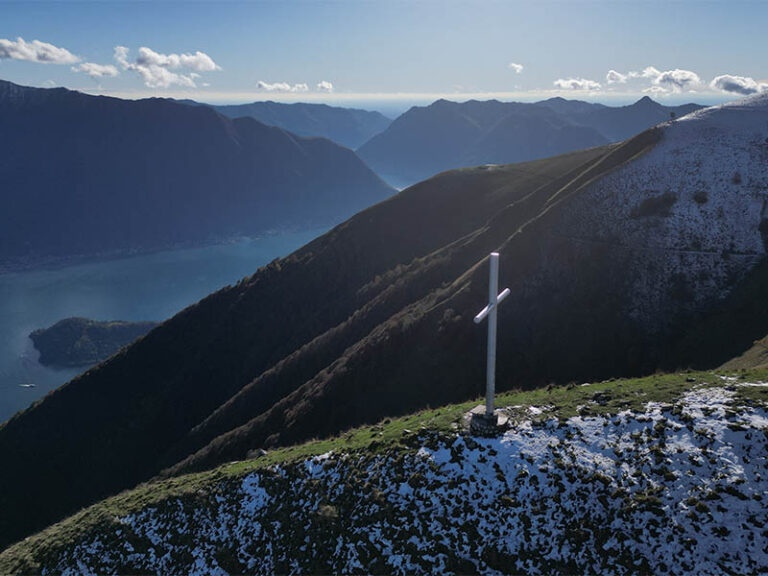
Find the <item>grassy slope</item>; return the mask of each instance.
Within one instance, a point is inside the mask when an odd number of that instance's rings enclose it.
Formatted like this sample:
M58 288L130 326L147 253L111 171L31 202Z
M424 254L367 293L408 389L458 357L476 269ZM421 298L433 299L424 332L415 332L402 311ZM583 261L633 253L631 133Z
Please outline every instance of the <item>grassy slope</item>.
M172 500L190 502L193 506L203 504L210 495L221 492L222 487L241 480L250 473L279 465L287 467L313 456L331 452L365 456L384 454L412 453L430 439L456 437L463 415L478 402L474 401L421 412L401 418L385 420L376 425L353 430L338 436L275 450L255 459L230 463L213 470L144 484L135 489L105 500L9 548L0 555L0 573L37 572L65 549L86 536L114 531L119 517L134 514L149 507L160 507ZM555 417L562 421L573 416L615 415L626 410L640 411L650 402L671 403L695 386L724 385L718 374L711 372L684 372L671 374L661 374L639 379L619 379L584 385L573 384L561 387L504 393L497 398L497 406L514 406L513 419L532 419L526 409L530 406L550 406L547 418ZM768 407L768 389L755 387L737 388L737 404ZM768 381L768 369L744 370L729 374L741 380Z
M250 382L255 382L257 406L245 405L245 420L229 412L216 423L215 437L266 411L331 365L384 320L467 268L461 263L439 269L440 277L426 271L394 294L396 280L421 259L484 226L490 217L534 191L560 188L558 183L614 149L608 146L523 165L448 173L415 186L359 214L289 256L271 263L249 278L213 294L164 323L140 341L62 387L0 427L0 454L7 465L0 469L0 548L75 512L79 508L147 480L200 446L184 444L188 434ZM433 391L405 384L415 391L408 397L391 394L390 398L416 400L420 404L401 408L367 402L365 417L369 423L396 412L407 413L435 401ZM334 419L322 408L324 420L344 429L362 423L349 420L362 412L333 401ZM325 434L309 419L299 419L294 429L301 437L286 444ZM487 252L484 246L468 256L470 266ZM55 473L61 484L51 486L48 478ZM472 397L473 389L453 399Z
M764 368L768 367L768 335L754 342L753 346L737 357L730 360L722 365L722 369L727 370L747 369L758 368Z

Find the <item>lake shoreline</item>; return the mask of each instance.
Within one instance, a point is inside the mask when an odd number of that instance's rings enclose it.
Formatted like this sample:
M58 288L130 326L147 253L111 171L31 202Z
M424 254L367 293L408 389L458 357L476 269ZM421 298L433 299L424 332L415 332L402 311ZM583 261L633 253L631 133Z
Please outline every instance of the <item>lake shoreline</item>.
M297 226L280 229L273 229L251 236L241 235L207 241L191 242L183 242L151 248L138 248L108 252L102 252L61 256L46 256L25 258L17 260L0 261L0 277L22 273L41 271L55 271L74 266L89 264L97 264L162 253L203 248L234 245L287 235L317 232L318 236L329 230L328 226L313 226L301 227Z
M286 256L326 232L328 227L297 232L276 231L249 238L239 237L213 244L108 257L59 260L44 267L40 262L26 269L0 274L0 424L89 367L64 367L44 366L39 361L39 354L29 336L33 331L50 326L65 318L77 317L103 321L116 320L135 322L150 320L161 322L214 292L248 277L275 259ZM35 387L21 387L32 383Z

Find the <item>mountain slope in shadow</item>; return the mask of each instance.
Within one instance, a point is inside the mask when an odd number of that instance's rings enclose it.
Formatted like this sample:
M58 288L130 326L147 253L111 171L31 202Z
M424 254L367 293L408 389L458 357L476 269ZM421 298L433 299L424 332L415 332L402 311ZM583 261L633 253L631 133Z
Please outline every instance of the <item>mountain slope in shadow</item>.
M332 225L389 196L394 191L370 171L351 151L321 138L306 139L248 118L229 119L204 106L190 106L164 99L128 100L88 95L64 89L28 88L0 81L0 190L0 265L71 256L145 250L215 241L289 227Z
M721 312L729 295L765 258L764 209L768 192L768 164L764 162L768 97L700 112L646 132L626 142L525 164L458 170L427 180L361 213L286 258L275 261L233 287L219 291L177 315L122 352L74 380L0 427L0 498L3 544L16 540L92 502L158 475L205 469L223 461L245 458L253 450L334 434L351 426L479 395L483 384L485 331L471 322L487 298L485 255L494 249L501 252L501 284L513 290L499 312L498 384L500 389L646 373L690 358L673 354L689 326ZM727 342L733 335L724 330L714 335ZM714 366L726 359L707 358Z
M212 108L229 118L251 117L265 124L279 127L301 136L326 138L348 148L355 149L374 136L387 128L392 121L379 112L350 108L335 107L324 104L298 103L282 103L267 101L236 105L217 105Z

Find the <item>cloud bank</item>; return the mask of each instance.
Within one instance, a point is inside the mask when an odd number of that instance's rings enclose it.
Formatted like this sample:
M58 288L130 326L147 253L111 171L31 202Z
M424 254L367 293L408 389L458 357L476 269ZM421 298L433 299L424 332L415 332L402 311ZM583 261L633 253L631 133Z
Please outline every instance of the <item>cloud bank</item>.
M76 66L74 66L70 69L74 72L82 72L95 79L107 77L115 77L120 73L114 65L102 65L90 62L86 62Z
M287 93L302 93L310 91L308 83L299 83L291 84L287 82L266 82L261 80L257 82L257 89L264 92ZM324 80L317 83L315 88L317 92L330 93L334 92L334 87L331 82Z
M678 93L684 90L693 88L701 84L701 79L696 73L688 70L676 69L662 72L660 72L653 80L653 84L670 89L674 92Z
M768 92L768 83L757 82L752 78L726 74L715 77L710 83L710 87L724 92L740 94L745 96L761 92Z
M257 81L257 88L262 91L271 92L284 92L291 93L306 92L310 89L306 83L297 83L292 85L285 82L280 82L270 83L262 81Z
M619 83L623 84L627 82L628 78L628 75L622 74L612 69L606 74L606 80L607 84L612 84Z
M214 71L221 69L210 56L202 52L179 54L164 54L156 52L147 47L140 47L138 57L132 62L128 57L129 49L124 46L116 46L114 50L114 57L117 63L125 70L131 70L137 72L142 78L146 86L152 88L167 88L174 85L190 88L196 87L195 80L200 77L200 73Z
M693 71L681 69L677 69L662 71L652 66L648 66L641 71L630 71L625 74L610 69L606 76L607 84L625 84L630 80L642 79L651 80L652 86L644 88L642 91L646 93L662 94L670 92L679 93L685 90L690 90L702 84L700 77Z
M41 63L66 64L73 64L79 62L80 58L63 48L37 40L31 42L27 42L19 36L16 41L0 38L0 59L11 59L29 61Z
M601 89L601 83L592 80L581 78L569 78L567 79L559 79L554 81L554 85L560 89L569 90L585 91L586 90L597 90Z

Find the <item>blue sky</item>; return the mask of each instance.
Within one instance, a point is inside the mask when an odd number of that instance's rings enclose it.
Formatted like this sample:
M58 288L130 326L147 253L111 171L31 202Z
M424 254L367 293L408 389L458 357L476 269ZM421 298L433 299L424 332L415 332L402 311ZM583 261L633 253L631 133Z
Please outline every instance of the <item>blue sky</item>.
M733 99L747 93L768 89L768 1L736 2L671 1L391 2L360 1L202 2L0 2L0 78L27 85L58 86L125 97L163 96L186 97L212 102L238 102L258 100L313 101L381 107L426 102L442 97L458 100L493 97L508 100L535 100L555 95L614 103L630 102L646 94L665 102L695 101L709 103Z

